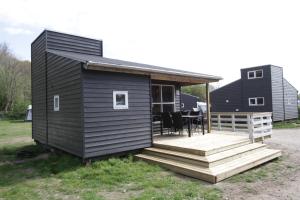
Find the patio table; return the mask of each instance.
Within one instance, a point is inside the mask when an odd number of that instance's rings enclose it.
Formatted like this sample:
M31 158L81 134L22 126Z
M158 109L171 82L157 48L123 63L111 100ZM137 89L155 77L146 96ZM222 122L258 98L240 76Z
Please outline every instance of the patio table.
M192 120L200 117L201 118L202 128L201 126L202 130L202 134L204 135L205 134L204 131L204 116L202 115L182 115L182 118L184 118L188 119L188 136L191 137L191 128Z

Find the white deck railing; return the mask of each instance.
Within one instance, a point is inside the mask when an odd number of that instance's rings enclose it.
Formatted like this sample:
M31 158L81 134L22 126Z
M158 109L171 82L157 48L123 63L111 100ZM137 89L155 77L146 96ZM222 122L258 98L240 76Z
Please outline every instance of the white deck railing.
M264 141L264 137L272 134L272 113L270 112L212 112L211 115L212 128L216 130L225 130L235 132L245 132L249 134L249 138L253 141L257 138L262 138Z

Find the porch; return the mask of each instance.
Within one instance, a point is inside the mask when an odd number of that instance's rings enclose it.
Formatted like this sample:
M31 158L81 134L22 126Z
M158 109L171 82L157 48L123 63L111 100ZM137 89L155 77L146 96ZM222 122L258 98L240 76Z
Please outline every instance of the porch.
M152 163L157 164L163 167L184 175L203 180L208 182L215 183L239 173L281 156L281 151L267 148L266 144L260 143L253 143L248 134L241 132L217 131L213 129L212 133L202 135L202 133L196 133L190 138L186 132L181 135L158 135L153 137L153 146L145 149L142 153L135 156L136 158Z

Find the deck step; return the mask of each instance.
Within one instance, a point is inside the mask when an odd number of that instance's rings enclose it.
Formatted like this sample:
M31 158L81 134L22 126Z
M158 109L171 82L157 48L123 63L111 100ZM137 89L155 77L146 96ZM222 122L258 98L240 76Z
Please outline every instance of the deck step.
M218 182L234 175L242 172L262 164L279 157L282 155L281 150L270 149L266 148L266 149L262 150L238 159L232 161L227 163L210 168L212 172L216 177L216 182Z
M193 154L201 156L206 156L221 152L238 147L246 145L251 143L249 139L240 139L242 140L235 141L231 143L224 143L224 145L216 148L212 148L207 150L202 150L194 148L187 148L173 145L157 143L154 143L153 146L154 147L162 149L171 150L179 152Z
M141 154L136 155L135 158L143 160L147 162L154 163L178 173L182 174L196 178L213 183L215 183L236 174L261 164L278 157L281 156L281 151L271 149L263 148L259 150L247 155L235 159L231 161L226 162L217 166L211 167L210 168L192 164L186 163L176 160L165 158L160 157L155 155Z
M201 156L193 154L175 151L173 150L169 150L152 147L150 148L146 148L143 152L143 153L148 155L152 155L164 158L171 159L195 165L206 167L216 166L216 165L224 163L224 162L232 160L242 156L244 156L259 150L263 148L267 148L265 144L258 143L254 143L252 144L246 144L246 145L231 149L208 156Z

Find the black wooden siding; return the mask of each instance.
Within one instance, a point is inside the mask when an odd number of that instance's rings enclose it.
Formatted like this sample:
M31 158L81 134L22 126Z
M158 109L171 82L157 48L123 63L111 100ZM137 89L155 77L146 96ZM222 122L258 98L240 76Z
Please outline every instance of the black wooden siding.
M271 73L270 66L261 66L259 67L255 67L247 69L243 69L241 70L242 90L242 102L243 108L242 108L244 112L272 112L272 102L271 77ZM251 97L264 97L264 106L249 106L249 98L253 98ZM259 70L263 69L263 78L249 79L248 78L248 74L247 76L248 71Z
M81 73L81 64L72 60L46 53L49 50L58 50L93 55L102 56L102 41L45 30L32 44L32 94L33 116L32 135L33 139L41 143L56 147L64 150L76 155L81 156L83 151L83 134L81 125L82 121L80 113L81 104L81 81L80 77ZM53 113L53 97L54 93L60 95L60 102L63 110Z
M47 136L46 131L47 133L46 120L46 57L45 48L46 44L45 31L31 44L31 73L32 81L31 85L32 89L32 106L33 104L32 111L32 138L37 141L46 145L47 141Z
M285 79L283 79L284 85L284 91L285 111L285 120L298 118L298 106L297 102L298 98L298 91Z
M212 112L230 112L241 111L243 110L242 101L242 89L241 80L237 80L221 88L215 90L210 93L211 101L211 108ZM228 100L228 102L225 101Z
M48 81L47 86L48 112L48 143L49 145L63 150L78 156L82 156L83 148L82 114L82 104L81 93L82 89L81 78L81 69L82 65L80 62L58 56L48 53L47 56L47 75ZM54 111L53 102L54 95L59 95L60 111Z
M88 38L61 33L52 31L46 30L47 36L47 49L58 50L77 53L81 53L90 55L103 56L102 43L102 41Z
M195 96L183 93L181 93L181 102L183 103L184 107L181 107L181 110L193 110L193 108L197 108L197 103L199 100L199 98Z
M272 107L273 117L273 121L280 121L284 120L284 98L283 78L283 71L281 67L277 67L273 66L272 68L271 66L271 71L272 95Z
M293 119L298 117L297 100L297 90L283 78L283 71L281 67L270 65L264 65L266 66L252 67L254 68L241 69L241 79L227 85L212 92L211 91L212 111L217 112L233 112L238 111L235 109L240 107L239 112L273 112L273 121L281 121L287 119ZM264 97L265 106L249 106L249 97ZM263 69L263 78L252 79L248 79L248 71L258 70ZM226 103L226 99L228 99L229 103Z
M150 94L150 82L149 77L117 73L89 71L83 71L83 95L84 113L85 157L93 157L143 148L151 146L151 125ZM119 110L113 110L113 90L118 91L128 91L129 109Z

